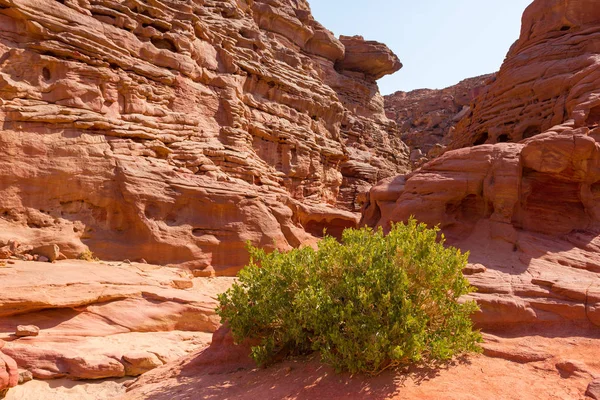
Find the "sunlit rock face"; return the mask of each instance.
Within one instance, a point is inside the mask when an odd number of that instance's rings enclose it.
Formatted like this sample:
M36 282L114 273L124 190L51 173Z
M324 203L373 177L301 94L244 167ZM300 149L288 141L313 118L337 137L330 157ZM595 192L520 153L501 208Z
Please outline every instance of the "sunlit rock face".
M450 243L471 251L471 265L465 272L479 290L474 296L482 307L475 319L480 326L493 329L531 325L573 324L600 326L600 98L600 10L593 1L569 1L537 0L525 11L521 37L511 49L497 77L472 104L472 113L460 122L449 146L460 149L449 151L410 174L384 180L371 189L362 218L362 224L388 229L393 222L406 221L411 215L430 225L439 225Z
M511 48L494 82L484 90L468 118L464 118L458 125L449 147L454 149L467 146L503 142L517 142L544 132L556 125L572 120L574 127L596 127L600 121L600 12L594 0L546 0L533 2L523 14L521 36Z
M495 78L495 74L489 74L463 80L454 86L439 90L431 89L419 89L408 92L400 91L384 97L386 114L391 119L397 122L401 138L409 147L411 151L411 164L419 166L443 153L454 133L456 125L471 112L472 103L477 102L478 97Z
M356 226L359 197L376 181L408 170L408 149L397 136L396 124L387 118L375 80L402 67L398 59L386 46L356 37L339 40L313 19L306 1L197 0L152 2L0 0L0 147L0 241L17 240L25 244L58 244L65 256L74 257L89 247L100 259L144 259L151 263L180 265L195 269L214 268L218 274L234 274L247 260L246 241L269 248L286 249L313 241L326 228ZM370 62L360 62L361 54L369 54Z

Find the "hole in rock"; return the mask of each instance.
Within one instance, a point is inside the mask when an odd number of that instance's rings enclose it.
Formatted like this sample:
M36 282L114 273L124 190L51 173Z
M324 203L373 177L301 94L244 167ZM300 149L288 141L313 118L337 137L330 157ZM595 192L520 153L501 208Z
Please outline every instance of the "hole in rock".
M486 143L489 137L488 132L482 132L477 138L474 143L474 146L482 145Z
M568 31L572 28L569 26L565 25L561 27L560 30L561 31Z
M510 138L508 134L502 134L497 138L497 142L500 143L509 142L510 140Z
M165 49L173 52L177 52L177 49L175 45L170 39L160 38L152 38L151 41L154 46L160 49Z
M523 139L526 139L532 137L541 133L541 128L538 126L528 126L523 133Z
M42 75L45 80L49 80L51 79L51 75L50 70L46 67L45 66L42 70Z
M599 125L600 123L600 106L597 106L590 109L588 116L586 120L586 125L589 127L595 127Z

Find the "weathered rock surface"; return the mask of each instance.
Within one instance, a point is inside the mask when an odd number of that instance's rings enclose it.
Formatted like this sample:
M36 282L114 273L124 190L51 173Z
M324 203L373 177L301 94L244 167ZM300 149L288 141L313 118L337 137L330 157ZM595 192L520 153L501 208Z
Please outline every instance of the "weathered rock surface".
M583 398L592 375L600 373L600 366L596 354L600 339L597 333L580 330L554 330L555 338L530 332L516 338L485 335L486 347L503 349L503 353L491 356L477 355L441 368L414 368L400 372L387 371L376 377L367 378L360 375L338 374L332 369L319 364L319 357L297 358L263 369L254 367L243 347L234 348L221 337L215 340L215 345L199 351L176 363L160 367L144 375L129 387L124 399L182 400L197 397L239 399L325 398L348 399L364 398L383 399L414 399L433 400L442 398L459 400L486 398L516 400L559 399L570 400ZM588 372L574 374L566 378L559 376L555 366L565 360L586 366Z
M419 165L440 155L454 133L455 127L459 121L469 115L472 105L487 86L495 80L495 73L481 76L464 80L456 85L441 90L423 89L406 92L400 91L384 97L386 115L391 119L397 122L401 138L409 147L411 151L411 162L415 165Z
M600 130L594 116L600 93L600 65L597 61L600 41L600 10L590 1L535 0L525 12L521 37L511 50L497 77L474 102L473 114L460 122L450 147L475 146L448 152L411 174L384 180L372 189L363 216L362 224L389 227L391 222L407 220L411 215L431 225L440 225L451 243L471 252L471 262L485 266L485 270L469 274L469 279L479 290L473 296L482 307L474 319L482 328L497 329L525 325L573 324L600 326L600 256ZM532 124L536 124L535 134L530 134Z
M2 350L5 344L0 338L0 397L1 399L8 389L15 387L18 383L19 378L18 369L16 362L9 356L3 353Z
M355 37L339 40L312 18L306 1L240 0L183 2L171 0L147 3L104 1L0 0L0 109L2 158L0 162L0 242L15 239L27 245L57 244L64 255L72 259L88 249L105 260L144 259L153 264L171 264L202 270L211 267L220 275L234 273L247 262L245 242L284 249L314 240L310 226L321 228L322 221L335 220L337 225L350 226L356 224L357 197L380 179L408 170L407 148L396 135L396 125L386 117L375 79L400 68L400 63L386 46ZM321 213L299 218L288 205L309 206ZM369 62L360 61L366 53Z
M550 131L518 144L507 143L474 147L449 152L412 174L384 181L372 189L362 223L388 228L391 222L407 220L411 215L431 225L439 224L451 243L471 252L470 262L484 265L487 269L468 275L469 279L480 290L472 296L480 303L482 310L475 318L482 327L501 328L513 325L573 322L600 326L599 310L600 270L600 217L598 213L600 198L596 192L600 176L600 147L587 128L558 132Z
M39 263L17 261L14 265L0 269L2 288L0 292L0 339L6 342L1 351L16 361L19 368L30 371L35 379L67 378L72 379L98 379L139 375L165 363L180 358L209 342L212 334L220 325L220 319L215 313L217 293L225 290L233 280L229 278L206 279L194 278L184 269L160 267L147 264L92 263L81 261L59 261L53 264L52 274L46 274L47 267ZM40 328L38 336L20 337L14 334L20 325L33 324ZM183 279L190 282L186 290L180 289ZM14 364L14 377L19 378ZM0 384L4 382L0 373Z
M586 391L586 396L587 396L595 400L599 400L600 398L600 379L596 379L588 385L588 387Z
M586 126L595 128L600 122L600 24L600 11L595 0L566 1L562 0L536 0L528 7L524 14L520 38L511 48L494 82L485 88L468 116L459 123L449 145L451 149L487 143L515 142L537 135L569 120L574 120L574 127Z

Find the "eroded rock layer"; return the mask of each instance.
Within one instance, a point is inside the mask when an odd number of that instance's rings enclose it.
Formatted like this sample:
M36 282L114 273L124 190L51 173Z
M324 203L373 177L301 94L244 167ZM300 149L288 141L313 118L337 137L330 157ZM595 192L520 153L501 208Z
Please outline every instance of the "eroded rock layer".
M407 148L395 135L397 126L386 117L375 79L399 69L402 65L386 46L357 37L342 37L340 41L313 19L306 1L199 0L182 2L173 0L148 2L99 0L67 1L0 0L0 145L5 155L0 160L0 241L17 240L25 244L57 244L69 259L89 248L103 260L144 259L151 263L184 265L192 269L214 268L218 274L234 274L247 260L245 242L284 249L311 241L327 227L341 228L356 225L357 196L378 180L407 170Z
M441 90L423 89L406 92L400 91L384 97L386 114L391 119L397 122L401 138L409 147L411 151L411 162L415 165L419 165L428 160L440 155L454 133L455 127L461 119L469 115L471 111L472 103L477 101L477 96L484 91L485 87L493 82L496 74L490 74L464 80L456 85Z
M0 269L2 288L0 292L0 352L0 390L6 383L16 385L16 365L35 379L97 379L136 376L181 357L210 342L212 333L220 326L220 319L215 313L218 293L227 289L234 278L194 278L188 270L134 263L107 263L66 260L53 264L17 261ZM6 365L8 374L3 373L3 361Z
M474 296L483 310L474 318L481 327L498 329L525 324L575 323L600 325L600 173L600 138L586 127L575 130L558 128L517 144L484 145L449 152L410 175L385 180L373 188L363 218L364 224L389 228L391 222L407 220L411 215L431 225L439 224L451 243L471 252L471 265L465 272L478 291Z
M596 0L567 1L563 0L533 1L524 13L520 38L511 48L494 82L485 89L472 109L472 113L459 123L451 140L450 148L457 148L487 143L516 142L544 132L554 126L573 119L576 126L597 126L600 121L600 13Z
M530 325L570 324L600 327L600 126L600 62L600 10L594 1L535 0L524 13L521 37L512 48L495 81L489 85L473 104L472 114L459 123L450 147L472 146L450 151L411 174L386 179L372 189L363 216L363 224L388 228L392 222L407 220L411 215L431 225L439 224L451 243L471 252L471 265L464 271L479 291L472 296L478 300L482 311L474 318L481 327L493 329Z

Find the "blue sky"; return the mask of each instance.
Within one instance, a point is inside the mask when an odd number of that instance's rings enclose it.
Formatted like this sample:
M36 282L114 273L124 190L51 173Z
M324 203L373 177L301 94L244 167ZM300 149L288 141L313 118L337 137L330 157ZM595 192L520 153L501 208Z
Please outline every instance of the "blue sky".
M335 0L309 0L314 17L336 35L362 35L368 40L375 40L386 43L399 57L405 66L392 76L387 76L378 81L382 94L388 94L400 90L406 91L421 88L443 88L453 85L466 78L497 71L513 42L518 39L522 13L532 0Z

